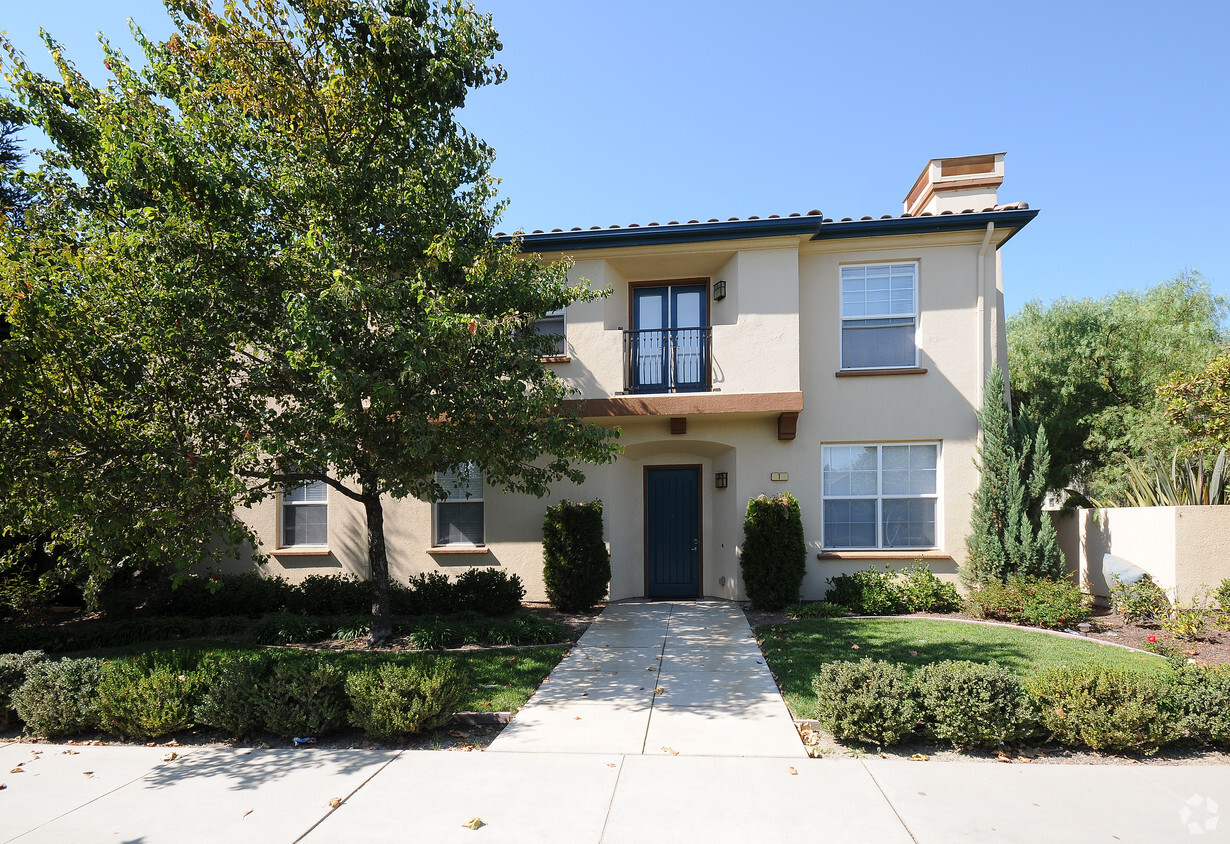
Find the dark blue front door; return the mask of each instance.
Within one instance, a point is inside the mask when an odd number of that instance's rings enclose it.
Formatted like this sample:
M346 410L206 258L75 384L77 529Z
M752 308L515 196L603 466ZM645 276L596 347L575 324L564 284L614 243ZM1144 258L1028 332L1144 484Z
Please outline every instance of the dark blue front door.
M700 598L701 538L700 499L700 467L646 468L646 518L647 598Z

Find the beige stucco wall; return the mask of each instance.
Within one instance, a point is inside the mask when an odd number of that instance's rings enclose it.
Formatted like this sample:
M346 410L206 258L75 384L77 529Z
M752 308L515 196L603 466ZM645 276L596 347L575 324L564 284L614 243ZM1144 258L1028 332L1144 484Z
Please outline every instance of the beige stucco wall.
M1057 517L1056 523L1069 568L1077 572L1084 589L1101 599L1109 596L1111 585L1102 570L1103 556L1110 553L1148 572L1156 583L1180 601L1192 601L1230 575L1230 507L1185 506L1181 507L1162 507L1079 509L1074 514Z
M710 303L715 395L804 392L795 440L777 439L777 412L700 414L687 417L687 433L672 436L668 416L604 417L602 424L620 427L624 453L615 464L587 469L588 480L580 487L561 485L543 500L485 490L486 546L483 553L432 553L431 504L412 500L386 502L385 521L391 576L401 581L421 571L459 571L469 566L497 566L522 577L530 600L544 600L541 573L541 526L546 507L557 499L602 500L613 571L611 594L616 599L645 595L643 474L648 466L697 465L701 466L703 595L733 599L745 597L737 560L748 499L789 490L800 499L809 551L804 598L823 598L829 577L874 565L902 566L921 556L943 577L957 579L978 472L974 463L980 383L1004 335L998 257L993 245L984 256L985 304L981 331L978 316L978 254L984 232L815 241L800 237L599 250L577 254L570 279L612 292L606 299L571 306L566 314L569 361L552 367L585 398L608 398L623 390L622 330L629 327L629 283L675 279L726 280L727 299ZM938 550L926 551L821 553L821 449L824 444L939 442ZM919 267L919 364L926 374L840 377L840 268L842 264L917 260ZM294 579L313 573L367 571L363 512L357 503L331 492L328 556L275 555L267 571ZM270 550L276 544L277 501L268 501L244 513ZM729 488L715 489L714 472L727 472ZM771 481L772 472L788 472L787 482Z

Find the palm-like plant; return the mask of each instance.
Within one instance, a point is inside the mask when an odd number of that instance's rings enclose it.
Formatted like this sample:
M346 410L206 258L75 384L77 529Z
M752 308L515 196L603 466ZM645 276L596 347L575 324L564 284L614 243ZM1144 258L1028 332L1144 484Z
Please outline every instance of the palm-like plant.
M1208 462L1202 452L1181 458L1177 449L1168 469L1152 454L1140 462L1126 457L1128 473L1125 500L1122 505L1114 501L1094 502L1096 506L1130 506L1134 507L1155 506L1219 505L1230 504L1230 466L1227 462L1227 450L1221 449L1213 463L1211 471L1206 469Z

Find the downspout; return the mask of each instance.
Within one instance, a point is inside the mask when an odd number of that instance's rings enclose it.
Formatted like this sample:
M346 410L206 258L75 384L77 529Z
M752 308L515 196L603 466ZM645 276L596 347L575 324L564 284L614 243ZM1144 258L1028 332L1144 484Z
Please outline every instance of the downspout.
M986 296L985 257L994 229L994 223L988 221L977 259L977 318L978 322L976 362L977 361L976 407L981 408L983 403L985 382L987 374L986 357L986 348L988 335L985 302Z

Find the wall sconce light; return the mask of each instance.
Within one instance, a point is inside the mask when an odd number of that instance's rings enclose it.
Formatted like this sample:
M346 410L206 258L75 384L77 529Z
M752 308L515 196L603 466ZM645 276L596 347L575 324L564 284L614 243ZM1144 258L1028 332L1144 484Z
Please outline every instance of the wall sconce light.
M788 481L789 477L787 472L771 472L771 481Z
M714 474L714 478L715 488L724 489L728 487L728 473L724 472L719 472Z
M714 301L722 301L726 296L726 283L723 279L718 281L713 284L713 297Z

